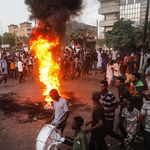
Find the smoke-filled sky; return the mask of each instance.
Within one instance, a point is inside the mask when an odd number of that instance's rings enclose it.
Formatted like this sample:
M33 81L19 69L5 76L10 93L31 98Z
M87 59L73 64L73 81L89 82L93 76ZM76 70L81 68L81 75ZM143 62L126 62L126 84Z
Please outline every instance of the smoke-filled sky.
M25 5L24 0L0 0L0 23L1 21L0 26L2 25L2 31L4 32L8 31L8 27L7 26L11 24L18 24L23 22L29 20L29 16L30 12L27 10L27 6ZM101 19L101 17L102 16L98 15L98 9L100 5L98 1L99 0L84 0L84 9L82 10L82 14L75 19L81 22L85 22L84 23L92 25L96 25L96 19ZM1 26L0 29L0 34L2 33L1 30Z

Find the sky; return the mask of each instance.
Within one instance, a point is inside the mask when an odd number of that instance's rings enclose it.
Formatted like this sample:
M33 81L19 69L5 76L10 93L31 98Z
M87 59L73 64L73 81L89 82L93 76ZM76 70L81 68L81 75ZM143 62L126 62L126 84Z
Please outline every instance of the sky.
M8 25L13 24L19 25L19 23L21 23L25 21L28 21L29 19L30 12L27 10L27 6L24 4L24 0L0 0L0 34L8 31ZM99 0L84 0L84 8L82 11L81 15L76 18L79 22L82 22L91 25L96 25L96 20L102 18L98 13L98 9L100 5L101 4L97 1Z

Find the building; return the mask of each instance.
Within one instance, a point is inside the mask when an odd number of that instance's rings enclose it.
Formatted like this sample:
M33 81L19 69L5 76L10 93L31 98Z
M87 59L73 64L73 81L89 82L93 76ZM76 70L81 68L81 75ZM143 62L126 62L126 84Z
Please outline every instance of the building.
M32 23L28 22L22 22L24 23L20 23L20 26L12 24L8 26L8 28L9 32L14 34L19 37L21 36L25 36L28 37L30 35L32 28L33 30Z
M99 24L100 27L104 27L104 30L105 32L112 29L114 22L116 22L119 18L120 9L119 0L99 0L100 2L99 14L103 15L104 17L103 21L100 21Z
M107 31L112 29L114 22L115 22L119 19L123 18L125 19L129 19L135 22L135 25L138 25L143 23L145 19L146 8L147 4L147 0L99 0L100 2L99 14L103 15L104 17L103 21L101 21L99 22L99 26L104 28L104 32L108 32ZM150 19L150 10L149 12L149 21ZM105 37L101 35L100 35L100 37Z
M136 25L140 25L140 24L144 23L145 19L146 10L147 4L147 0L120 0L120 18L129 19L135 22ZM149 13L149 21L150 19L150 11Z

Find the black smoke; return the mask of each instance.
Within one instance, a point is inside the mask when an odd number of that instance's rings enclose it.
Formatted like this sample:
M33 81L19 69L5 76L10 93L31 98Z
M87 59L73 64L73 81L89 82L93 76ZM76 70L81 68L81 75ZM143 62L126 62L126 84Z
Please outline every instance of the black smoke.
M83 0L25 0L25 4L28 5L28 8L31 13L30 18L31 19L37 19L41 21L46 25L44 26L51 26L55 29L57 33L63 35L66 29L66 22L70 20L70 18L75 16L79 15L80 12L82 8L82 4Z

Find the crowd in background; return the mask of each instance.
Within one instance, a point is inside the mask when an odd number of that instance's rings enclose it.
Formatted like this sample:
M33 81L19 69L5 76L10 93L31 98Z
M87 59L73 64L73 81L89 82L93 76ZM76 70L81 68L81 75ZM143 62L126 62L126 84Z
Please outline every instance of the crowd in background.
M28 75L31 74L33 71L34 57L30 54L32 53L22 52L21 53L6 55L6 53L3 53L2 55L0 67L0 83L2 83L3 81L4 86L7 82L7 78L8 79L16 80L21 83L25 81L26 79L27 73Z
M105 136L108 135L118 140L120 146L124 141L126 149L130 150L134 149L134 144L142 143L143 141L142 128L143 123L142 116L145 120L144 126L145 130L144 138L146 146L145 150L149 150L150 146L149 142L150 136L150 69L150 53L145 51L144 56L144 66L143 71L139 73L140 67L141 58L141 54L132 52L124 53L118 50L108 51L104 51L100 49L96 51L96 50L83 49L79 50L71 50L65 49L62 55L58 57L57 61L60 66L60 73L63 80L83 79L90 80L89 75L92 70L96 73L94 74L101 73L105 74L105 79L100 82L100 91L93 94L92 98L94 107L93 106L92 122L89 122L92 124L92 128L85 130L85 133L91 133L90 148L92 150L104 150L108 148L105 142ZM22 52L15 55L8 55L8 56L4 53L1 60L1 69L0 82L4 82L6 85L8 77L9 79L16 80L21 83L25 81L27 76L33 73L36 64L34 58L30 52ZM114 120L115 116L115 110L120 106L119 120L118 127L120 129L121 135L118 134L113 131ZM112 86L110 85L115 85L118 90L119 102L116 101L116 96L112 92L108 90L108 86ZM125 119L126 126L122 125ZM98 122L100 120L103 122Z
M72 49L65 49L61 55L62 56L58 56L58 63L60 66L61 73L60 73L63 80L74 79L81 79L81 80L85 79L89 82L89 76L92 70L95 74L100 73L104 73L109 85L112 85L115 78L119 76L123 77L126 79L125 83L129 83L131 79L133 73L135 73L139 72L140 68L141 55L140 53L132 52L124 52L124 53L118 50L109 51L107 50L105 51L101 49L97 50L83 49L78 50ZM4 84L5 82L6 84L7 78L19 80L20 84L21 83L25 80L27 75L33 73L33 69L38 64L34 64L35 59L34 58L30 52L21 52L16 54L10 55L2 54L1 63L0 67L1 77L0 81L4 80ZM146 80L149 88L149 77L146 76L146 69L148 68L149 64L148 58L150 58L150 53L148 52L147 51L144 55L144 64L146 64L142 74L146 77Z

